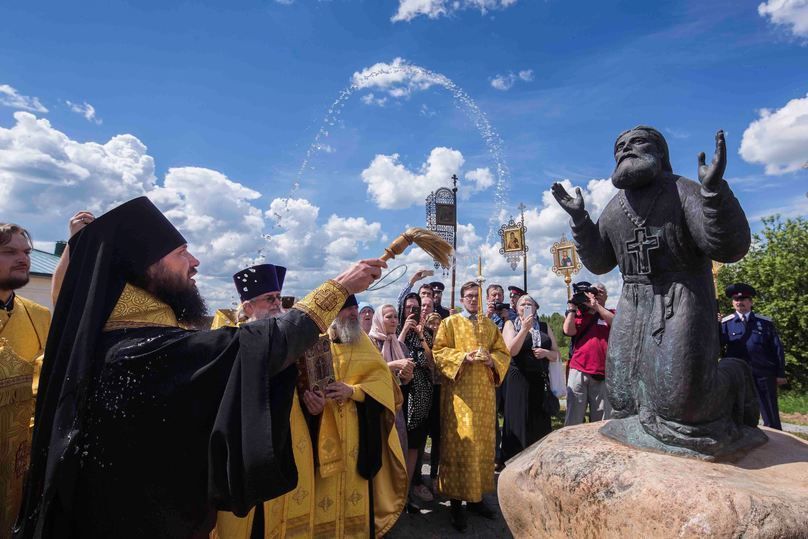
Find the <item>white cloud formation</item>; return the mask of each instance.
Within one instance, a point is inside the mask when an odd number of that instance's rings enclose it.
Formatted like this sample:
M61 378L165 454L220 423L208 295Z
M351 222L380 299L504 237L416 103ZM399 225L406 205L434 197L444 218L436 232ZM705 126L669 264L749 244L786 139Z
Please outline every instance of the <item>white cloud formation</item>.
M768 18L771 23L780 26L788 27L789 31L795 36L804 38L808 37L808 0L768 0L758 5L758 12L761 17Z
M739 153L746 162L764 164L766 174L777 175L795 171L801 168L808 160L808 94L804 97L791 100L783 107L777 110L764 109L760 111L760 118L752 122L743 133Z
M478 168L477 169L470 171L465 174L465 179L470 181L472 187L471 192L477 192L482 191L494 185L494 177L489 168ZM468 191L464 189L463 193L468 193Z
M391 63L380 62L354 73L351 80L353 86L358 90L371 89L386 93L393 98L408 98L413 92L426 90L434 85L443 83L439 77L411 64L406 60L397 56ZM380 98L371 93L361 97L362 103L369 104L384 105L387 98Z
M491 78L490 81L491 86L496 89L502 91L507 91L511 89L517 81L529 82L533 81L535 77L532 69L519 70L518 73L510 72L506 74L498 74Z
M399 162L399 154L385 155L376 155L370 164L361 174L362 180L368 184L368 193L373 201L382 209L403 209L415 204L421 204L429 193L446 184L450 177L459 172L465 160L460 151L443 147L436 147L431 152L426 161L417 172L411 171Z
M100 125L102 122L101 118L97 117L95 108L90 104L85 101L84 103L80 104L71 102L67 99L66 103L70 110L83 116L86 120Z
M502 91L506 91L512 88L516 80L516 76L512 73L505 75L497 75L492 79L490 83L492 87L498 90Z
M154 160L140 140L129 134L115 136L105 143L78 142L53 127L48 120L40 119L27 112L15 112L15 126L0 129L0 213L32 231L39 244L65 238L67 219L78 210L87 209L98 215L131 198L146 195L167 215L189 241L189 248L201 261L198 284L211 307L231 306L237 299L230 276L244 266L265 261L289 266L290 270L287 289L292 294L301 295L339 272L367 246L383 237L380 224L360 217L331 215L325 222L318 222L320 209L304 199L273 200L266 212L260 208L261 193L229 178L221 172L201 167L178 167L169 169L161 183L156 177Z
M143 143L132 135L118 135L103 144L92 142L83 143L72 140L65 134L53 128L47 119L38 119L29 112L15 112L16 124L9 128L0 128L0 213L15 211L46 225L57 221L60 231L73 211L84 209L99 213L114 204L145 193L155 186L154 162ZM83 208L76 207L78 200Z
M374 105L382 107L385 106L389 98L385 96L383 97L376 97L374 93L372 92L364 95L360 98L361 102L367 105Z
M0 105L9 107L20 110L41 113L47 113L48 109L43 105L37 97L31 97L19 94L18 90L7 84L0 84Z
M431 19L436 19L444 16L448 16L458 11L468 9L477 9L484 15L492 10L503 9L516 4L517 0L399 0L399 6L395 15L390 20L394 22L409 21L420 16L425 16Z

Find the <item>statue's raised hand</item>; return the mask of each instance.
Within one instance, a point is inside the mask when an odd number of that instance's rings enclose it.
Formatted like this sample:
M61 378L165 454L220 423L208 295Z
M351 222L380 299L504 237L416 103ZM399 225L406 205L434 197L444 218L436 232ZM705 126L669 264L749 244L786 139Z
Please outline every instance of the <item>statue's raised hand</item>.
M706 165L705 157L705 153L701 152L698 157L698 176L703 188L707 191L712 192L719 191L720 182L723 177L726 167L727 160L726 155L726 145L723 130L719 130L715 135L716 145L715 153L710 166Z
M583 196L580 188L576 188L576 198L571 197L564 187L559 183L555 182L551 187L551 191L554 197L561 206L571 217L574 221L578 221L585 213Z

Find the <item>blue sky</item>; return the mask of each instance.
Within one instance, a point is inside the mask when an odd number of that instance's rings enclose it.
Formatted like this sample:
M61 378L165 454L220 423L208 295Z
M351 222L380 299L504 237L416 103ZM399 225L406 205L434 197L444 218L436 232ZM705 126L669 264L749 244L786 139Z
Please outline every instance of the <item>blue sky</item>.
M638 3L507 0L303 0L262 2L54 2L3 4L0 13L0 215L29 227L40 242L64 238L67 217L85 206L99 213L127 198L147 193L175 220L202 258L203 288L213 307L234 299L227 276L250 261L263 259L290 266L288 291L299 295L353 258L378 255L384 243L408 226L424 224L423 195L456 172L461 179L459 280L470 276L475 256L482 253L489 278L508 284L521 282L521 270L511 271L488 238L490 218L510 215L521 201L527 206L530 284L547 312L563 307L563 282L549 271L549 247L568 226L547 192L552 181L564 179L587 190L587 204L596 214L611 196L612 144L618 132L641 123L656 126L667 136L675 172L695 179L697 152L713 152L713 135L719 127L727 132L729 163L726 175L756 230L763 214L805 215L808 205L808 2L797 0ZM471 116L435 78L415 75L414 65L449 78L477 103L501 142L505 204L496 204L497 163ZM331 125L323 125L329 107L357 75L377 64L398 66L393 73L369 79L344 100ZM319 130L328 130L300 175L301 166ZM411 271L428 260L415 251L404 258ZM619 274L605 277L616 298ZM372 296L375 301L394 295L390 289Z

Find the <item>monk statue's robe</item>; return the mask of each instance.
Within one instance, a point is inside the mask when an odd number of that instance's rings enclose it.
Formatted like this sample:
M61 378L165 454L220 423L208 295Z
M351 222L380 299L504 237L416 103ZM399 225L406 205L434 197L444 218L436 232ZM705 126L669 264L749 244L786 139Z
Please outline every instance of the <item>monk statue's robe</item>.
M757 413L754 390L748 368L740 360L726 359L719 362L719 333L716 328L715 294L710 261L734 262L748 251L751 236L745 214L724 179L715 193L706 192L697 182L672 174L663 174L645 189L649 198L658 196L647 216L638 216L622 190L607 204L596 225L587 215L571 227L583 263L594 274L604 274L618 264L624 283L610 334L606 371L607 391L615 419L601 428L603 433L634 445L709 459L747 444L744 437L766 437L756 429Z
M1 530L9 530L14 523L22 497L23 482L31 445L31 428L34 409L34 402L37 392L45 345L50 325L50 313L45 307L15 294L11 311L0 309L0 387L0 536L4 536Z
M352 344L331 343L332 361L336 379L354 387L353 399L341 405L328 399L321 416L313 417L301 409L297 395L290 418L295 462L298 472L298 484L292 492L263 503L263 515L256 518L256 511L251 511L247 517L239 518L231 513L219 513L216 529L212 536L219 539L249 539L256 526L263 526L265 538L285 537L352 538L381 537L392 528L404 508L408 485L405 462L394 423L395 411L402 401L401 394L379 352L363 332L359 342Z
M450 499L480 502L484 493L494 491L496 401L495 388L503 381L509 367L510 355L496 325L484 316L480 317L483 326L482 344L491 354L494 365L493 370L480 362L464 363L465 355L479 348L475 332L477 323L458 313L442 321L434 341L433 352L437 369L445 377L441 394L441 460L438 477L438 491Z

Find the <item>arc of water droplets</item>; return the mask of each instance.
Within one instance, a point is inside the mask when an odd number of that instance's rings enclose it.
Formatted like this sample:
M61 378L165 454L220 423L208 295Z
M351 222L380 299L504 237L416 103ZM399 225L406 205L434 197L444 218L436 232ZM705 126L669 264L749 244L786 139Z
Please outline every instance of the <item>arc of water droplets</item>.
M497 132L491 125L486 115L466 92L446 76L412 64L403 64L398 66L390 66L373 71L363 76L341 91L326 113L323 122L312 143L309 147L288 196L284 199L283 212L288 212L288 203L298 190L303 175L316 152L323 148L321 141L329 136L329 131L336 123L346 102L355 92L369 87L368 83L379 76L402 74L438 85L452 93L456 107L467 114L477 128L496 164L497 180L495 199L495 208L489 220L487 242L490 243L499 224L499 216L506 210L509 172L503 158L503 141ZM280 212L276 212L275 217L279 224L283 217Z

